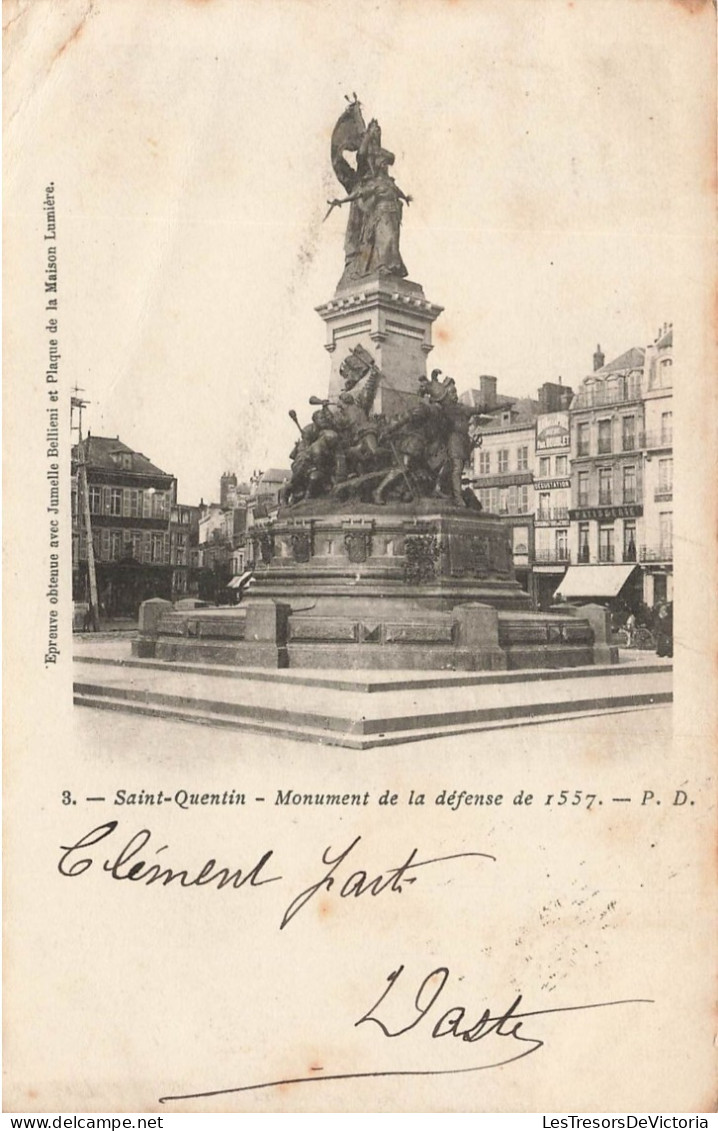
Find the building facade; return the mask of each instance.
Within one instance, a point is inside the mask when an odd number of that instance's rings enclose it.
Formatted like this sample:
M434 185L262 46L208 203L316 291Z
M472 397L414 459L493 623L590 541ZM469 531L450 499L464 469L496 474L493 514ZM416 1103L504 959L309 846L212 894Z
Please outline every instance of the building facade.
M72 516L73 598L79 601L89 601L87 529L84 519L84 502L79 496L79 461L85 464L91 528L100 612L106 616L136 616L141 602L151 597L171 599L173 572L170 551L170 517L176 502L176 478L156 466L145 456L115 438L88 436L72 451Z
M642 537L638 545L638 559L641 566L644 602L651 607L673 599L673 325L666 325L645 352L643 390L645 431L642 439L644 511Z
M570 419L568 409L538 414L535 426L535 458L533 486L535 499L534 522L533 591L537 606L547 608L553 603L553 595L569 564L569 518L571 493L570 440Z
M199 569L200 565L199 544L199 507L185 504L174 504L171 509L170 522L170 563L173 567L172 582L173 599L199 595Z
M472 486L485 512L504 517L510 527L514 569L518 580L537 604L547 606L568 560L568 518L570 479L568 436L568 407L573 391L559 383L545 382L539 390L537 400L497 394L495 377L481 377L479 389L462 396L462 401L482 409L482 422L477 429L472 464Z
M256 535L253 531L257 522L260 526L277 512L280 489L292 475L288 469L273 468L254 472L249 483L239 482L234 472L224 472L220 480L220 503L199 504L199 549L202 568L201 595L204 599L222 602L233 598L237 590L229 584L253 565L258 553Z
M583 381L571 406L571 500L569 546L571 576L560 589L564 596L612 600L635 610L672 597L672 327L665 326L652 345L645 349L633 347L606 365L599 349L594 357L594 371Z

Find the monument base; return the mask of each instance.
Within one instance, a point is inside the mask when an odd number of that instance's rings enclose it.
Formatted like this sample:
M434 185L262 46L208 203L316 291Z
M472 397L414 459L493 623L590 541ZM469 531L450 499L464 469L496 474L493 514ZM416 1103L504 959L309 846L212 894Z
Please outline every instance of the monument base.
M513 577L507 529L501 520L449 504L346 505L343 510L325 500L288 509L253 535L263 561L256 569L256 584L243 607L229 610L176 610L165 602L148 602L144 608L134 655L164 660L282 668L469 671L582 666L612 658L603 609L588 617L568 608L566 614L532 613L528 597Z

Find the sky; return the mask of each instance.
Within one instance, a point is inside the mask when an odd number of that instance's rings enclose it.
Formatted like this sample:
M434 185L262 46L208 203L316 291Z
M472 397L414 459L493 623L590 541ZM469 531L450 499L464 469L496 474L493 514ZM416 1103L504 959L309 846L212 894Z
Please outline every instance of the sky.
M178 478L180 502L217 499L221 472L286 466L295 431L287 410L308 416L307 398L326 391L329 369L324 327L314 308L331 297L343 269L344 209L323 222L328 200L341 192L330 167L329 138L347 93L358 92L366 119L379 118L385 146L397 154L393 175L414 201L404 213L401 247L409 275L444 312L435 324L431 361L467 389L484 373L496 375L501 393L532 396L546 379L576 386L589 371L599 341L608 361L633 345L646 345L679 308L686 262L698 237L693 208L702 159L694 131L703 129L696 86L684 78L704 63L693 24L703 6L659 0L454 0L414 0L359 4L332 0L121 0L39 0L19 23L8 65L7 145L17 156L6 173L18 231L31 249L28 271L42 272L42 198L47 182L55 184L64 381L79 386L90 403L84 420L95 434L116 435Z

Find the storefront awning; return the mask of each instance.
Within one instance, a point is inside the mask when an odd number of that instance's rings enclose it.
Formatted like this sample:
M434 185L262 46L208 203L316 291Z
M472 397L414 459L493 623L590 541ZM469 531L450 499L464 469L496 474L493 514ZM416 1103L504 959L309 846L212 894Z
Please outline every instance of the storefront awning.
M591 597L612 598L616 596L636 568L636 564L613 564L611 565L575 565L570 567L555 591L554 596L561 596L568 599L576 597Z
M253 576L254 571L250 570L234 577L228 582L226 588L238 588L249 579Z

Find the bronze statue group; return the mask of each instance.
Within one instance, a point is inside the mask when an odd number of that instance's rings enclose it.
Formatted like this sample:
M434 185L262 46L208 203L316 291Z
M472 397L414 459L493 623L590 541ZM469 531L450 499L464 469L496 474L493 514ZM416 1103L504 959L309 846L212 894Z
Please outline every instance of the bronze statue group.
M367 503L411 502L424 498L441 498L458 506L481 507L471 490L462 485L462 472L474 445L470 422L479 415L476 409L460 403L454 381L448 377L441 380L441 370L434 370L430 379L420 376L407 409L390 417L372 412L381 373L366 350L359 346L352 351L340 370L344 379L344 389L335 401L311 397L309 403L317 406L310 423L302 427L294 410L290 413L301 433L291 453L292 476L279 501L287 507L305 500L330 496L339 501L354 499ZM363 379L360 393L350 391Z

